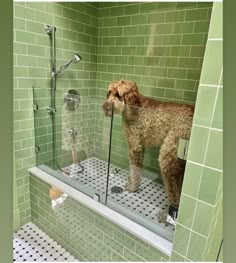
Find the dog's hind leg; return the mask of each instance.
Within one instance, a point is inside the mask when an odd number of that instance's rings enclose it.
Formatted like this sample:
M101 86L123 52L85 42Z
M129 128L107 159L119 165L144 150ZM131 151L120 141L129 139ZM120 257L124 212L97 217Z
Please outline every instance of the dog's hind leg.
M137 148L131 147L129 149L129 153L130 171L130 175L128 179L128 183L126 184L125 189L130 192L134 192L137 191L140 185L141 181L142 169L142 165L144 153L144 149L140 146L136 147Z
M179 138L175 132L174 131L170 131L164 141L161 147L160 151L159 160L161 171L162 178L164 183L165 190L167 194L170 205L171 204L175 206L178 206L179 204L181 192L184 173L185 165L185 161L177 159L177 150Z

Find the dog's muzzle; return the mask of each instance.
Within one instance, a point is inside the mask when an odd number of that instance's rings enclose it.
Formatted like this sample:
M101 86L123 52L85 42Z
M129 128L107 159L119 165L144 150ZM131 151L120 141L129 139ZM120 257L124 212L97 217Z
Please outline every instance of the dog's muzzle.
M103 111L104 109L105 116L111 117L112 115L112 103L106 102L104 102L103 107Z

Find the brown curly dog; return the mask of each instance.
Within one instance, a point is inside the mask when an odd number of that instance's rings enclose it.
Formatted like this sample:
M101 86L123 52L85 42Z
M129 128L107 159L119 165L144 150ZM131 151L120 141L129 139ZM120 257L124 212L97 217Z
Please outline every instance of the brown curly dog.
M190 105L174 103L175 102L162 102L145 97L139 93L136 83L129 80L121 80L119 81L114 81L109 84L106 101L104 102L103 107L106 116L111 116L113 112L122 114L122 122L123 128L127 141L129 149L130 175L128 182L125 189L131 192L137 191L140 185L142 164L145 147L161 146L160 150L159 159L161 174L166 192L168 196L169 203L178 207L180 198L185 166L186 162L177 158L177 151L179 139L189 139L191 131L194 107Z

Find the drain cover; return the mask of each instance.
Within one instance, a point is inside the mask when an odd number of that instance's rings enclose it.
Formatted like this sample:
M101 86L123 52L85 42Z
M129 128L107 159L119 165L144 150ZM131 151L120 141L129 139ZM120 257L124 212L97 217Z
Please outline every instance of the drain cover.
M111 193L122 193L123 192L123 188L118 186L113 186L111 189Z

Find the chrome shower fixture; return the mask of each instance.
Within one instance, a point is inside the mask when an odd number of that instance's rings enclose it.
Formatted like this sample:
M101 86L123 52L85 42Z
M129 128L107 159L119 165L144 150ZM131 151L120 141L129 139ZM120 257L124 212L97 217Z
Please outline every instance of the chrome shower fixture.
M70 111L74 111L79 107L80 101L80 96L79 92L73 89L71 89L67 91L64 95L64 104L66 109Z
M45 24L44 29L47 34L51 34L51 33L56 31L56 27L48 25L46 25Z
M74 54L74 55L71 60L70 60L60 67L59 70L57 70L55 74L58 75L64 71L72 62L77 63L82 59L80 55L78 54Z

